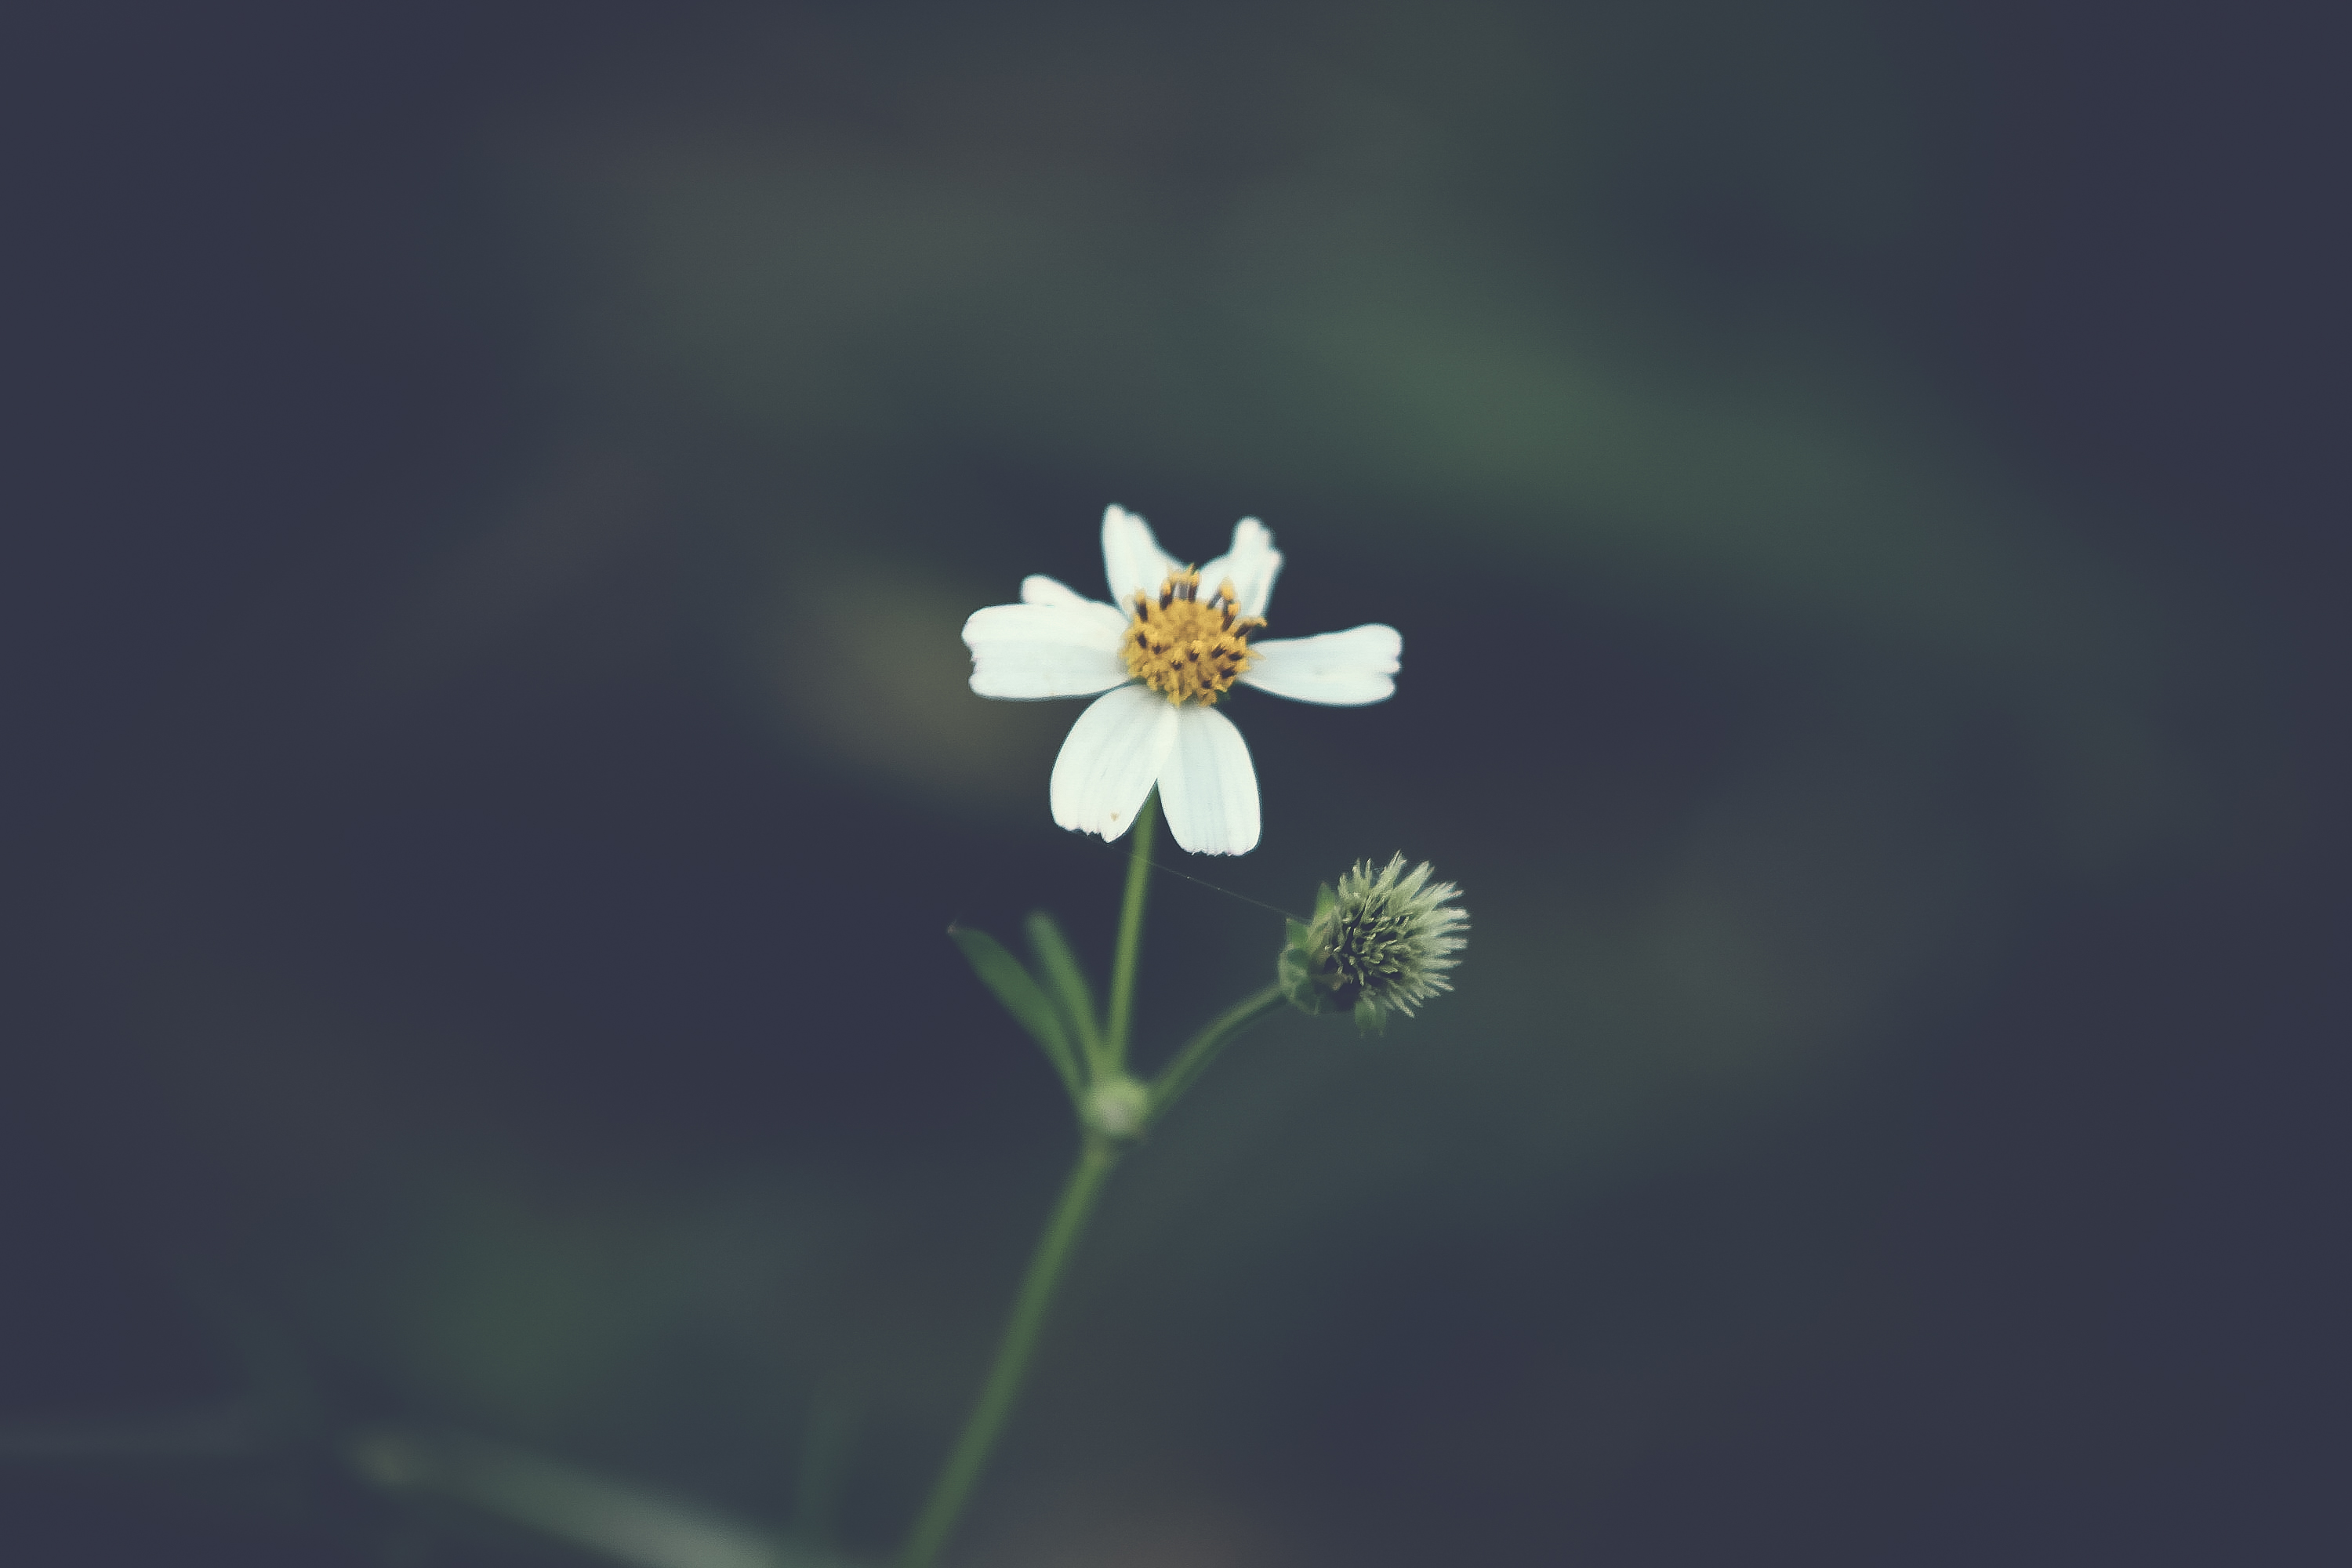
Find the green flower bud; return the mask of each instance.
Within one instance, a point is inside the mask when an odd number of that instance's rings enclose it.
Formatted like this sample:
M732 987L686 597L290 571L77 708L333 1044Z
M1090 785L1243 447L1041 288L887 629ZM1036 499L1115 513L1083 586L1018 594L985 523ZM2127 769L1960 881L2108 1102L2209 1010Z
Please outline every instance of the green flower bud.
M1305 1012L1349 1011L1364 1032L1381 1031L1391 1012L1412 1016L1416 1007L1452 985L1446 976L1466 940L1467 912L1450 905L1460 891L1452 882L1430 882L1432 868L1425 862L1407 872L1401 852L1378 872L1360 861L1333 886L1319 887L1312 921L1288 921L1288 940L1278 962L1278 977L1287 1000Z

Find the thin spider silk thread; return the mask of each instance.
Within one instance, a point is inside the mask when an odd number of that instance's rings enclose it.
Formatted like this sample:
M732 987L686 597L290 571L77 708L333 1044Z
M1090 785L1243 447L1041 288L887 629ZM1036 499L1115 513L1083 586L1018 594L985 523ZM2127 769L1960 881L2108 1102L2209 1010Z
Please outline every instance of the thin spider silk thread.
M1202 879L1198 878L1159 861L1146 854L1145 858L1154 868L1260 909L1284 916L1287 920L1296 920L1304 922L1304 919L1288 910L1252 898Z

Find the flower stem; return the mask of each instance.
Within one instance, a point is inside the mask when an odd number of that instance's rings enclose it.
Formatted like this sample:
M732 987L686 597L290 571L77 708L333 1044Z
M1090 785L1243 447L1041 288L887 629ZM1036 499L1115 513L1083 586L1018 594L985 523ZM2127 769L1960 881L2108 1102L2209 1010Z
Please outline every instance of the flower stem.
M1089 1218L1119 1152L1108 1139L1089 1132L1033 1255L981 1394L897 1559L898 1568L929 1568L952 1531L1020 1392L1045 1317L1070 1256ZM1130 908L1139 905L1139 896L1129 896Z
M1281 985L1274 984L1242 1000L1203 1027L1177 1054L1150 1086L1150 1100L1145 1125L1151 1125L1202 1075L1228 1041L1247 1026L1279 1009L1286 1001Z
M1123 1071L1128 1049L1136 971L1139 951L1144 907L1151 867L1150 851L1158 823L1159 803L1156 788L1139 809L1131 831L1131 853L1113 963L1107 1036L1107 1053L1112 1071Z

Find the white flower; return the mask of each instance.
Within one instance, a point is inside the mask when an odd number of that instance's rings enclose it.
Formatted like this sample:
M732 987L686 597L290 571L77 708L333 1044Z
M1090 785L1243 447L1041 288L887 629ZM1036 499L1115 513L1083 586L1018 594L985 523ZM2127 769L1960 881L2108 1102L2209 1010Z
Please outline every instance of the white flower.
M968 619L962 635L974 658L971 689L985 697L1023 700L1100 695L1076 721L1054 766L1048 797L1058 826L1116 839L1129 828L1156 783L1173 837L1192 854L1242 854L1256 846L1260 831L1259 795L1246 744L1216 703L1236 682L1297 700L1352 707L1390 697L1402 646L1400 633L1382 624L1303 638L1256 640L1283 559L1261 521L1246 518L1236 525L1230 552L1193 571L1164 554L1145 521L1114 504L1103 517L1103 548L1112 604L1091 601L1054 579L1034 574L1024 581L1021 604L982 608Z

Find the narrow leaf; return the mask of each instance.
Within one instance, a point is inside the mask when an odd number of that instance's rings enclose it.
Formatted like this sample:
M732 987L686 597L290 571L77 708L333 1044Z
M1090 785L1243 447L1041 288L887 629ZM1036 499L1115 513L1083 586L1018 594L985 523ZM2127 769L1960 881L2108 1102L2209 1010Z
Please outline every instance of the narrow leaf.
M1295 947L1286 947L1280 955L1277 963L1278 981L1287 1000L1296 1007L1310 1015L1325 1011L1323 994L1314 985L1308 961L1302 951Z
M1075 1101L1081 1095L1081 1080L1068 1038L1055 1005L1027 970L991 936L976 929L954 926L948 931L977 974L1011 1015L1034 1037Z
M1053 917L1041 910L1028 915L1025 928L1046 988L1060 1005L1065 1021L1070 1026L1090 1061L1098 1060L1102 1050L1102 1034L1089 984Z

